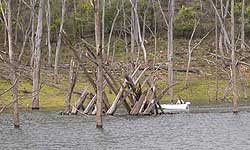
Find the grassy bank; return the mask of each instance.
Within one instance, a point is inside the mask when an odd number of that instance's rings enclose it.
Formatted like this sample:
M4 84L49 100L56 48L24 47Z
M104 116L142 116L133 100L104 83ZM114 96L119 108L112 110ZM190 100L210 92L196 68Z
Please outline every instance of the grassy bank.
M228 85L227 75L218 68L219 87L218 100L216 100L215 95L216 84L215 79L215 65L207 60L215 60L209 53L214 53L212 38L207 40L199 47L194 51L191 67L200 70L202 74L190 74L189 79L189 83L187 87L184 86L185 73L175 73L175 77L178 84L174 87L175 95L175 101L179 96L186 100L191 101L193 105L201 106L204 105L214 105L218 104L231 103L232 97L230 90L226 99L223 99L224 90ZM54 110L58 110L63 109L67 95L68 81L68 69L60 69L60 77L61 81L58 86L63 87L63 89L59 89L48 86L44 84L41 85L40 100L40 105L41 109ZM187 49L188 41L183 39L175 39L175 67L180 69L186 68L187 60ZM19 102L21 107L25 109L30 110L32 99L32 82L25 80L21 80L19 84ZM158 38L157 45L156 63L166 64L166 41ZM127 62L124 49L125 44L119 40L116 44L116 49L114 61L122 64ZM94 92L93 89L82 73L79 73L75 91L81 91L86 87L90 92ZM156 84L158 89L158 95L162 89L167 86L167 74L165 70L157 72L156 76L159 78ZM148 39L149 44L145 46L147 47L149 63L153 63L154 49L154 43L153 39ZM64 47L60 64L68 63L72 55L70 50ZM53 82L52 76L53 72L52 70L42 70L42 81ZM11 92L9 92L0 97L0 100L7 104L11 102ZM0 80L0 93L11 86L6 80ZM246 80L247 93L250 95L250 86L249 73L243 73L243 75ZM238 83L238 88L240 101L248 102L248 98L244 100L239 80ZM115 96L106 88L106 93L109 99L110 103L114 100ZM161 103L168 103L169 101L167 94L162 100ZM72 104L74 104L78 97L75 93L72 98ZM93 64L88 64L88 68L94 72L93 68ZM118 76L123 77L121 69ZM143 60L142 54L140 54L140 60ZM42 64L46 64L45 59ZM84 49L81 54L84 54ZM111 47L111 54L113 49ZM46 59L46 56L42 57Z
M232 95L228 95L227 99L222 99L224 90L227 85L227 81L223 80L219 80L219 91L218 100L215 100L215 90L216 84L214 80L205 80L196 78L198 79L193 79L189 81L188 88L185 88L183 80L179 82L174 88L175 94L175 100L180 96L185 100L191 101L192 105L200 106L207 105L214 105L227 103L231 103ZM40 105L41 109L50 110L63 110L65 102L67 95L67 91L65 90L55 88L42 84L40 94ZM21 107L25 110L29 110L31 106L32 99L31 94L32 88L32 84L27 81L21 81L19 84L19 99L20 97L19 103ZM92 92L94 91L88 83L78 79L76 86L75 91L80 91L85 88ZM11 91L0 97L1 100L6 104L11 103ZM157 83L158 94L166 85L167 87L167 82L164 80L160 80ZM0 91L7 89L11 86L7 81L0 80ZM108 97L111 104L115 97L106 87L106 92ZM77 94L73 94L72 101L73 105L79 96ZM60 86L67 88L67 80L60 82ZM169 103L167 94L162 100L161 103ZM242 97L242 94L240 91L240 100L243 101L248 101ZM248 86L249 88L249 83Z

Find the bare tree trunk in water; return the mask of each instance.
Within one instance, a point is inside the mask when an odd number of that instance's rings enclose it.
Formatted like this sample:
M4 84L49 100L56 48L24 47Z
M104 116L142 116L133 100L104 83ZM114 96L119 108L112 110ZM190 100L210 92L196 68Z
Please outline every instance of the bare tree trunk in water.
M102 59L101 42L101 30L100 13L100 0L96 0L95 3L94 7L95 17L95 39L96 43L97 61L97 65L98 63L97 70L97 100L96 104L97 108L96 117L96 128L101 128L103 127L102 122L102 111L103 93L103 78L102 63Z
M50 0L47 0L47 12L46 16L47 26L47 36L48 52L48 64L47 64L50 68L52 64L51 63L51 57L52 53L51 44L51 27L50 29L51 23L51 11L50 4Z
M61 21L59 33L57 41L56 52L55 57L54 72L54 79L56 83L59 83L58 74L58 67L59 57L60 51L59 53L61 46L61 41L63 29L64 21L65 14L66 8L66 0L63 0L62 7Z
M242 0L242 5L241 20L241 48L244 52L245 50L245 0ZM244 81L244 79L239 69L238 70L240 78L240 80L243 92L244 98L248 98L248 97Z
M170 97L170 101L173 102L174 96L174 90L172 86L174 83L174 78L173 65L174 67L173 58L173 29L174 13L175 7L174 0L169 0L168 8L169 12L169 17L168 34L168 85L170 86L169 91Z
M13 48L12 31L12 24L11 7L11 0L8 0L7 3L7 9L6 14L7 12L7 17L6 19L5 13L2 7L2 1L0 1L0 7L4 21L6 30L7 30L8 42L9 52L10 70L10 75L12 86L13 86L12 91L12 99L14 107L13 118L13 123L15 128L19 128L20 127L19 118L18 101L18 80L16 71L17 71L15 62L15 58Z
M44 0L40 0L39 6L38 21L36 34L35 41L34 59L33 74L33 89L32 98L33 96L32 105L32 109L39 109L39 101L40 83L40 72L41 54L41 42L42 38L43 16Z
M231 51L232 67L232 78L233 94L233 112L236 113L238 112L238 102L237 87L237 83L236 66L235 49L235 44L234 35L235 29L234 12L234 0L231 0Z

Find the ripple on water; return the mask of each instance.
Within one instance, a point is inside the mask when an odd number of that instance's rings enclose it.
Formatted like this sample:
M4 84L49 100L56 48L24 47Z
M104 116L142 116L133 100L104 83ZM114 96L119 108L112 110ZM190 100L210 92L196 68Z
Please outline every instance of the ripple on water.
M21 129L17 130L12 128L11 121L11 115L7 114L1 115L0 120L0 145L1 149L82 149L108 149L106 150L115 149L147 149L200 149L217 149L215 150L223 149L250 149L250 128L250 113L246 111L242 112L237 115L227 112L222 113L215 111L215 113L210 112L202 113L187 113L171 115L149 116L138 117L125 115L119 116L108 116L104 118L104 130L99 130L95 128L95 116L59 116L56 112L52 113L45 112L25 113L21 113Z

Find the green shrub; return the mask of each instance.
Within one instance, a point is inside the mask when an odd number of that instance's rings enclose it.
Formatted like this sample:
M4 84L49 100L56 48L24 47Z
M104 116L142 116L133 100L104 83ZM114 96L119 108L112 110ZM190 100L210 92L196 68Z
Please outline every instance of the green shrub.
M238 28L236 29L240 30L240 25L242 21L241 13L242 9L242 2L237 2L234 7L236 22ZM250 6L245 5L245 32L246 36L249 36L250 34Z
M185 36L183 37L188 38L191 34L194 26L196 22L196 17L197 13L195 11L192 7L188 7L182 6L178 13L177 14L175 18L174 24L175 34L178 36Z

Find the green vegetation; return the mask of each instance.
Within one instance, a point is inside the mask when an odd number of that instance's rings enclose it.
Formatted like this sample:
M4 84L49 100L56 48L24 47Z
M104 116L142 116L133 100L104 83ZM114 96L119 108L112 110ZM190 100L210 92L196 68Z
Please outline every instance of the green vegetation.
M182 6L177 15L175 19L175 32L177 36L181 36L186 38L190 37L191 34L193 30L194 26L197 21L196 16L197 18L197 13L194 9L193 7L188 7Z
M193 105L201 105L220 104L225 102L231 102L232 95L228 95L227 99L222 101L223 93L228 84L228 79L226 74L219 68L219 100L215 101L215 66L213 62L216 59L208 54L215 53L214 33L211 34L198 48L194 49L193 56L191 63L191 67L200 70L202 74L190 74L188 88L184 87L184 77L185 73L177 73L176 78L178 83L175 87L175 100L179 96L186 100L190 100ZM198 43L198 37L203 36L206 32L214 27L214 12L210 10L205 0L203 12L200 9L199 1L193 1L186 5L178 5L176 9L176 14L174 22L174 63L176 68L186 68L187 58L188 40L198 19L201 19L199 26L191 45ZM77 0L75 5L70 1L67 5L67 11L65 19L64 29L69 35L71 41L81 54L85 55L86 50L79 39L83 38L94 45L94 16L93 7L90 2L84 2ZM154 52L154 37L152 32L154 32L154 19L153 7L149 1L144 0L140 0L138 11L141 28L142 28L144 14L146 11L146 25L145 44L149 63L153 62ZM67 90L58 89L42 84L40 95L40 103L41 109L63 109L65 100L67 95ZM110 56L115 49L115 55L114 60L119 63L122 64L128 61L126 57L125 49L123 19L123 12L121 11L116 22L110 48ZM157 30L157 44L156 63L160 63L165 64L167 59L167 35L166 26L161 14L158 12L156 20ZM54 50L61 19L61 1L55 0L51 0L51 35L52 49ZM112 0L106 4L105 15L105 43L107 43L107 36L110 32L111 26L117 10L121 7L121 0ZM21 80L19 84L19 89L20 105L24 108L30 108L31 104L32 84L26 80ZM130 44L131 4L125 0L125 19L128 44ZM79 73L75 91L81 91L85 88L92 92L94 92L91 86L82 73ZM62 64L68 64L70 59L73 55L71 50L63 42L59 62ZM162 70L156 75L160 78L157 83L158 93L167 85L167 76L166 71ZM241 19L241 11L242 5L240 1L235 4L235 14L237 22L237 35L239 35L239 31ZM59 86L68 89L68 70L60 69L60 75L61 81ZM250 34L250 6L246 6L246 11L245 16L246 24L245 29L247 39ZM46 64L48 54L44 40L42 54L42 65ZM0 92L11 87L10 83L4 80L0 80ZM23 11L20 23L25 29L26 25L22 22L28 21L29 15L24 14L30 11ZM11 92L0 97L6 104L11 102ZM27 63L30 58L29 45L24 55L23 62ZM44 72L41 79L53 83L53 79ZM114 101L115 95L109 92L109 88L105 88L110 102ZM167 18L167 1L162 1L162 6ZM164 96L162 103L168 103L168 96ZM46 38L46 22L44 22L44 35L43 39ZM72 104L74 104L78 96L74 94L72 100ZM89 66L90 70L94 71L88 60L84 60ZM17 44L17 46L21 45L22 39L22 34L18 35L21 40ZM3 24L0 24L0 32L4 33ZM249 80L246 85L249 94L250 84ZM137 51L139 47L135 47L135 58L138 54ZM249 73L242 73L247 80ZM160 10L158 4L155 4L156 10ZM124 70L121 70L119 75L123 76ZM143 60L142 51L140 54L140 60ZM17 10L13 10L12 14L16 14ZM242 94L240 91L240 97L243 101ZM4 42L3 35L0 40ZM55 52L53 50L52 61ZM227 51L227 57L231 57ZM36 9L39 8L37 3ZM226 18L226 21L230 19ZM226 68L228 72L229 68Z

